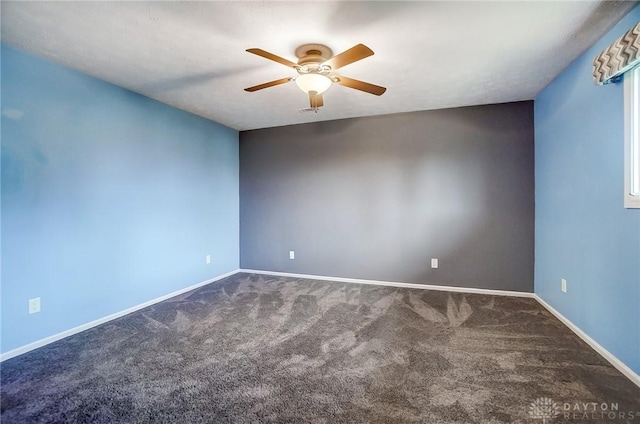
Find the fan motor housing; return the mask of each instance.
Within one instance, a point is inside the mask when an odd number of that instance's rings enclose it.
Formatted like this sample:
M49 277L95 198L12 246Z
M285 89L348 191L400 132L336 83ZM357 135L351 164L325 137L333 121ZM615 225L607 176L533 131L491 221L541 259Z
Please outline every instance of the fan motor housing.
M302 66L313 64L320 64L324 62L333 57L333 53L331 49L325 45L319 44L305 44L298 47L295 52L295 56L299 58L298 63L301 67Z

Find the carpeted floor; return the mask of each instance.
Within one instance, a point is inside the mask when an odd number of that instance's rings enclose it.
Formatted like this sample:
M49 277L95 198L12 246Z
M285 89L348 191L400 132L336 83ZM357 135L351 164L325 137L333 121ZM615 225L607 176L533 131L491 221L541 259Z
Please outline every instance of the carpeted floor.
M640 422L640 390L532 299L528 299L327 282L237 273L233 276L1 363L1 423L202 423L226 423L287 422L294 423L538 423L563 422L567 423ZM565 416L565 403L571 406L572 414L583 411L591 415ZM618 407L615 417L602 415L603 410ZM599 406L579 406L595 401Z

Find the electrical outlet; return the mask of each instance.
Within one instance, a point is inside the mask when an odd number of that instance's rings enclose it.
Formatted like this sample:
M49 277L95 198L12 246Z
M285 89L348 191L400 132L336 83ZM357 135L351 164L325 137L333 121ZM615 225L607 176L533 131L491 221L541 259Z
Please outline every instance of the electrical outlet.
M295 251L289 251L289 258L290 260L294 260L295 258Z
M41 308L41 298L39 297L37 298L29 299L28 304L28 308L29 314L32 314L40 312Z
M438 259L436 258L432 258L431 261L431 268L438 268Z
M567 280L563 278L561 280L561 288L562 292L566 293L567 291Z
M211 255L206 255L206 264L210 264L211 262Z

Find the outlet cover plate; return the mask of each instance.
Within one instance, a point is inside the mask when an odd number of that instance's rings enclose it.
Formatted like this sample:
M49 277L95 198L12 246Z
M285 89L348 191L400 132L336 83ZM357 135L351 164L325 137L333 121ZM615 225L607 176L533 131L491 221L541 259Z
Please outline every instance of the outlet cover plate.
M40 312L41 308L41 301L40 297L37 298L29 299L28 303L29 307L28 308L29 314L32 314Z

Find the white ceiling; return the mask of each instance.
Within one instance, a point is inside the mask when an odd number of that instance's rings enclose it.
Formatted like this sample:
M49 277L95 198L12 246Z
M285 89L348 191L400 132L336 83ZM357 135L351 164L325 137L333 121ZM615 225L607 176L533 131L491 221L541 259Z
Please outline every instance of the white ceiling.
M281 2L170 2L1 2L1 35L4 42L171 105L211 119L235 129L243 130L333 119L533 99L554 78L636 4L618 1L450 2ZM324 43L337 54L361 42L375 51L375 55L340 69L337 73L389 88L381 98L334 84L324 95L324 106L318 114L299 112L309 106L307 97L293 82L252 93L245 92L243 88L296 74L294 70L244 51L255 46L296 62L295 47L307 43Z

